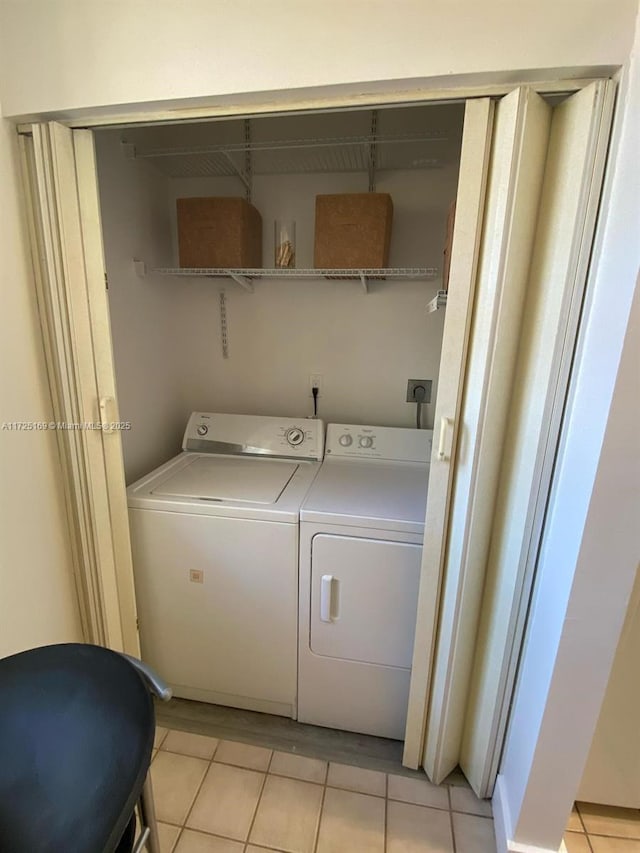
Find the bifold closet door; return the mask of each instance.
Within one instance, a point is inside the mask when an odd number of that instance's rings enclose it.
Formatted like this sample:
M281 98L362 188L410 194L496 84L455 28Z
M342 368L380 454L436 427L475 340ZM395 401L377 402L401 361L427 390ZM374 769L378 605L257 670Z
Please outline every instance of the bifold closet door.
M533 255L526 287L526 297L511 400L490 549L488 554L480 624L475 643L475 655L459 763L478 796L492 795L515 682L547 500L549 492L583 301L609 138L615 91L613 81L598 81L581 90L553 109L549 142Z
M55 427L63 466L65 499L77 592L86 640L136 655L139 651L126 496L112 354L93 135L90 130L73 131L57 123L32 125L31 133L21 137L23 165L27 195L32 254L42 332L55 417Z
M462 437L458 449L443 577L438 636L432 680L423 763L429 778L439 784L458 764L494 510L530 262L532 252L550 129L551 107L533 91L522 87L502 99L496 107L471 337L464 386L464 397L460 416Z
M448 292L435 414L435 438L430 470L414 645L403 759L404 765L415 768L422 765L423 749L431 675L432 659L436 636L441 573L444 561L449 509L453 488L453 464L461 436L460 419L463 386L474 299L494 117L494 103L489 99L477 99L466 102L450 267Z
M450 469L450 501L437 509L448 513L442 523L443 540L438 549L440 560L432 564L433 579L426 570L420 592L420 601L427 595L440 610L430 629L437 632L437 645L431 634L432 664L429 674L428 694L423 711L426 719L420 756L404 762L423 765L430 779L439 784L458 763L477 626L514 368L548 140L551 108L534 92L522 87L497 102L493 121L486 186L478 204L481 211L474 236L479 243L479 255L466 309L471 326L468 346L458 382L458 405L454 413L444 412L439 440L434 443L450 459L433 458L426 517L436 510L431 486L433 475L445 463ZM426 642L417 632L411 686L424 675ZM451 422L458 438L449 454L442 434ZM444 349L438 388L446 388L449 381ZM425 530L424 563L431 561L433 549ZM456 263L457 211L454 232L451 275ZM460 194L465 190L460 173Z

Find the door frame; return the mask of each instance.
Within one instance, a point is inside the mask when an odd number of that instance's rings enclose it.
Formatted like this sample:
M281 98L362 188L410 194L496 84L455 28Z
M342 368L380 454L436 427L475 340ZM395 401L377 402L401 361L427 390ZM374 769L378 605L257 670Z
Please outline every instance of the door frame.
M269 115L422 105L447 101L465 101L481 97L500 98L523 84L542 94L566 94L580 90L599 78L519 81L475 87L443 88L411 88L375 92L302 96L288 91L282 99L241 97L233 104L221 102L204 107L180 107L174 110L149 108L116 115L93 114L81 116L80 111L59 121L61 126L86 134L85 141L76 147L77 163L93 156L93 128L112 126L176 123ZM112 623L123 620L117 640L92 636L89 623L85 620L85 639L125 647L125 635L136 638L126 646L135 654L137 646L137 623L128 528L120 510L119 524L125 524L126 534L113 535L113 521L109 516L97 518L89 501L73 489L73 467L87 464L78 442L65 444L62 472L66 488L70 534L77 582L82 586L87 569L81 565L83 534L73 519L84 514L112 546L111 558L117 575L128 587L129 603L120 602L120 613L109 618L104 600L97 605L100 618ZM102 358L112 372L113 365L107 298L92 305L93 334L87 341L75 340L76 356L94 363ZM79 399L65 399L60 386L60 378L69 377L71 362L59 351L49 347L47 363L54 411L60 420L73 420L72 412ZM29 220L40 321L46 347L55 318L47 292L51 284L43 274L41 253L37 243L37 231L32 210ZM95 206L92 213L83 210L80 216L84 262L92 269L95 278L97 257L101 257L102 271L105 275L100 230L98 242L99 210ZM109 500L127 504L120 450L120 462L104 462ZM25 137L40 134L47 125L46 121L19 125L18 132ZM117 415L115 382L111 401L112 411ZM113 584L114 578L101 577L100 569L93 578ZM53 211L49 211L51 225L55 218ZM69 284L64 280L60 283L63 289ZM59 444L64 443L64 436L59 436ZM430 686L427 677L426 698ZM95 182L95 199L99 189ZM64 256L64 245L58 247ZM23 164L28 165L23 153Z
M602 68L602 75L597 77L569 76L553 79L527 79L526 75L520 78L474 85L474 80L480 75L469 75L469 85L441 86L416 84L394 89L395 81L391 81L391 86L384 82L295 90L286 90L282 92L250 93L207 99L200 99L200 106L190 106L181 101L172 108L166 105L158 107L153 104L116 113L114 108L94 112L84 109L66 111L62 114L53 113L40 117L41 122L56 121L72 129L89 129L120 126L194 122L298 113L380 108L395 106L415 106L448 101L462 101L487 97L498 99L524 85L543 95L564 95L571 94L601 79L606 79L616 73L616 68ZM19 133L30 133L33 123L18 123Z

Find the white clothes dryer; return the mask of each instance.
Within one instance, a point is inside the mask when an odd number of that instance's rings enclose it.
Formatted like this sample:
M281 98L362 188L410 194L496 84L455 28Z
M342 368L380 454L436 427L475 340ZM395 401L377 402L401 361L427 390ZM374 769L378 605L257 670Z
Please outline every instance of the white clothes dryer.
M397 739L404 738L415 626L432 437L431 430L423 430L330 424L327 429L325 460L302 506L300 530L300 594L298 684L298 720L303 722Z
M191 415L184 435L183 452L127 489L142 656L170 683L175 696L294 717L296 712L299 509L320 466L325 441L322 421L195 412Z

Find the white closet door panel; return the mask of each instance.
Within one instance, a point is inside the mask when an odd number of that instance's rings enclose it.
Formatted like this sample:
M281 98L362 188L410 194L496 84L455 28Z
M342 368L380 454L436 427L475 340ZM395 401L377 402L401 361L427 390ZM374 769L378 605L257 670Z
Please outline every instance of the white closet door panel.
M446 312L434 423L444 431L434 442L430 471L425 523L424 540L403 761L406 766L416 768L422 764L423 747L440 590L441 567L444 559L448 512L453 483L453 468L450 461L455 455L459 432L459 418L476 279L493 122L494 105L490 99L479 99L466 102ZM443 456L438 455L439 443L443 448Z
M126 500L120 460L111 450L119 447L119 435L91 426L117 420L111 355L103 341L110 341L105 292L105 279L92 134L88 131L72 131L56 122L32 126L32 138L23 140L23 160L29 195L29 211L40 314L56 419L72 426L57 431L65 475L67 510L78 591L86 640L138 655L139 651L126 517ZM74 144L80 139L79 152Z
M74 130L73 136L86 277L86 289L91 327L99 412L101 421L119 423L120 417L117 402L115 374L106 279L95 149L93 132L88 130ZM119 428L101 432L103 458L109 513L109 528L115 571L117 602L122 627L124 648L137 655L139 648L136 605L121 434Z
M411 664L422 546L408 543L323 534L317 534L312 541L312 561L310 635L310 649L318 655L382 665L409 668Z
M522 88L502 99L497 107L470 349L466 374L460 439L456 460L454 495L451 507L438 636L423 764L430 778L438 784L458 765L482 594L511 392L550 127L551 109L534 91Z
M613 86L603 82L587 87L554 109L533 255L529 279L495 515L478 638L460 763L478 795L487 796L492 790L507 719L530 591L535 557L554 460L599 199L613 100Z

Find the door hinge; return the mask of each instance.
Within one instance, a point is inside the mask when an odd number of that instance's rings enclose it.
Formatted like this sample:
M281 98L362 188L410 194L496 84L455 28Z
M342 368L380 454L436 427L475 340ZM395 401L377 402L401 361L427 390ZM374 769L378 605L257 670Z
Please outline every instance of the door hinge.
M108 276L106 272L104 273L105 285L105 289L108 290L109 288L108 280Z

